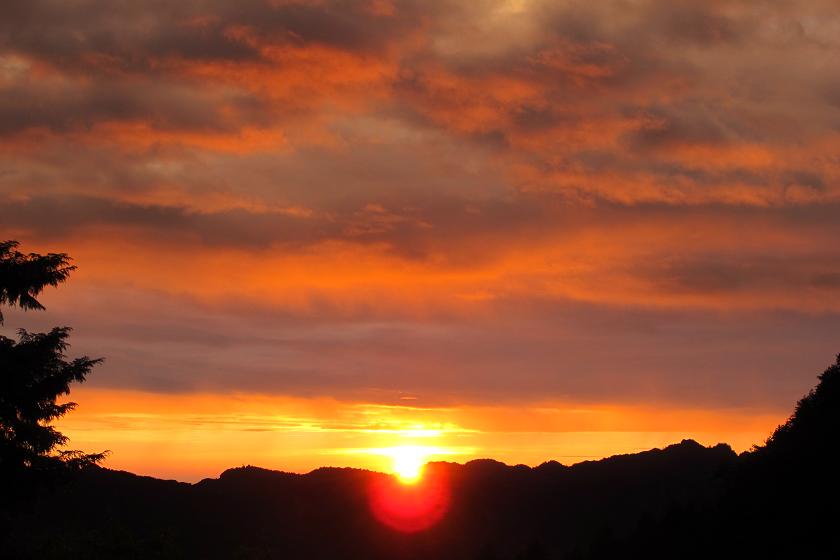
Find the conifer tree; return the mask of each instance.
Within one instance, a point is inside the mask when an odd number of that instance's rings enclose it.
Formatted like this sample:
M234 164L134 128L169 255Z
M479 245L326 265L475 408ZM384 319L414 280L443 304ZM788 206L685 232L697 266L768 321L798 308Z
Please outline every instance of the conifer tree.
M44 308L36 298L46 286L55 286L65 281L76 267L71 264L71 259L64 253L50 253L46 255L41 255L33 253L25 254L16 250L19 244L16 240L0 242L0 305L18 306L25 310L43 310ZM0 325L3 324L2 308L0 306Z
M59 397L69 394L71 383L83 381L100 359L92 359L86 356L74 359L66 358L70 327L57 327L46 333L32 333L20 328L17 340L0 335L0 486L20 489L30 484L53 480L58 476L98 462L105 456L101 453L93 454L59 449L67 443L68 439L50 424L76 407L72 402L58 404ZM25 310L45 309L36 298L46 286L56 286L65 281L75 268L66 254L24 254L16 250L18 243L14 241L0 242L0 304L19 307Z

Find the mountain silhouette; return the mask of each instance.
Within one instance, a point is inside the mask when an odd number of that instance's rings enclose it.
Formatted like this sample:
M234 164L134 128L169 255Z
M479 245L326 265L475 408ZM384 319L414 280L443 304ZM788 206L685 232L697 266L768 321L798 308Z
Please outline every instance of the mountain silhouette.
M840 433L840 357L821 377L818 386L798 403L793 415L760 446L739 456L725 443L707 448L690 439L661 449L565 466L552 461L533 468L482 459L461 464L438 462L428 464L419 489L398 489L389 475L357 469L320 468L307 474L292 474L249 466L226 470L220 477L191 484L161 480L93 466L82 471L71 483L32 499L23 510L5 513L2 558L46 558L449 559L504 560L508 559L838 557L838 437ZM441 515L426 526L382 522L392 506L420 515ZM433 499L424 498L422 484L430 484L435 493ZM382 490L384 503L374 498Z

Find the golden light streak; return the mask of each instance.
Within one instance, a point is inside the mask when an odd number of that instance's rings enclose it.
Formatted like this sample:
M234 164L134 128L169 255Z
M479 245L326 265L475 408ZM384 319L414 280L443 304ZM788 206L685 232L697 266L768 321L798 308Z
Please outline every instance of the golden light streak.
M479 458L493 458L507 463L535 465L551 459L567 464L665 446L690 437L707 446L726 441L738 452L762 442L786 416L788 411L722 410L683 409L661 406L633 406L613 404L544 403L516 406L413 407L339 401L335 399L241 394L162 394L97 389L83 386L72 394L79 408L62 420L58 428L71 438L71 447L89 451L112 450L104 466L154 476L192 481L217 476L225 469L245 464L294 472L306 472L322 466L363 468L396 474L410 481L423 463L442 460L462 463Z
M407 484L414 484L420 480L425 466L428 462L439 460L457 460L461 458L473 458L479 450L473 447L439 446L413 443L407 443L393 446L337 450L337 453L362 456L385 457L389 462L383 470L394 474L400 482Z

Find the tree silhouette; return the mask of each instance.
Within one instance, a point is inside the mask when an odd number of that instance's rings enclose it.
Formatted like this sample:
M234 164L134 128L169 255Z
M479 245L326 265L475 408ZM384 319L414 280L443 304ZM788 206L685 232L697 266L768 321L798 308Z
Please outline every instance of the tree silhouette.
M51 253L43 255L33 253L25 254L16 250L19 244L17 241L2 241L0 245L0 305L4 304L12 306L16 305L25 310L43 310L44 308L36 298L46 286L55 286L65 281L76 267L70 264L71 259L64 253ZM3 324L3 314L0 308L0 324Z
M59 396L68 395L72 382L83 382L94 366L102 360L85 357L68 360L65 355L70 327L57 327L46 333L30 333L22 329L18 331L18 341L0 335L0 481L7 492L21 491L32 483L54 480L56 476L100 461L105 454L86 454L80 451L57 449L67 443L68 439L50 424L74 408L76 403L57 404ZM47 284L55 286L64 281L75 267L70 264L70 258L63 254L23 254L15 250L17 241L0 242L0 303L19 306L24 309L44 309L35 298Z
M837 435L840 431L840 409L837 405L840 401L840 355L838 355L835 362L819 375L820 383L797 403L794 413L784 424L780 425L768 439L764 447L757 450L775 454L798 454L800 458L796 464L802 464L802 458L821 453L836 442Z

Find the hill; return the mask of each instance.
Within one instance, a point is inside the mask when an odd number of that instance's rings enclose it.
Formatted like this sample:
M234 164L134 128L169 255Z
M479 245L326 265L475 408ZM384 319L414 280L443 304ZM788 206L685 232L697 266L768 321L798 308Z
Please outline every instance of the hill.
M550 461L537 467L509 466L487 459L464 464L431 463L418 487L399 487L388 475L356 469L321 468L307 474L293 474L250 467L230 469L217 478L190 484L160 480L92 466L70 483L5 513L2 558L153 558L430 559L649 558L840 557L836 536L838 515L837 447L840 430L840 357L820 378L819 386L799 402L793 415L761 447L738 456L725 444L707 448L689 440L661 449L566 466Z

